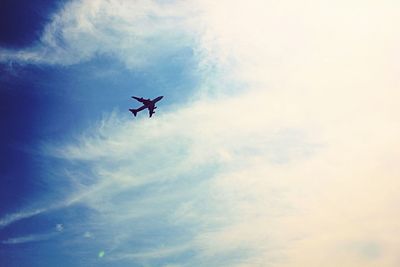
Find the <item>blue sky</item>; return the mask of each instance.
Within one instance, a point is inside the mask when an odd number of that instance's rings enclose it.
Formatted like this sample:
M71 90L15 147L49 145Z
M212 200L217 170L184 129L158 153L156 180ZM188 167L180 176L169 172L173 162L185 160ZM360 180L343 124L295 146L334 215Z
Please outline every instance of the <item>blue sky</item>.
M398 4L392 1L309 1L305 4L297 1L151 1L106 1L100 0L38 1L3 1L0 10L0 141L0 266L239 266L399 266L397 233L400 220L398 213L399 106L398 73ZM165 96L150 120L145 113L134 117L127 110L138 105L131 95L147 97Z

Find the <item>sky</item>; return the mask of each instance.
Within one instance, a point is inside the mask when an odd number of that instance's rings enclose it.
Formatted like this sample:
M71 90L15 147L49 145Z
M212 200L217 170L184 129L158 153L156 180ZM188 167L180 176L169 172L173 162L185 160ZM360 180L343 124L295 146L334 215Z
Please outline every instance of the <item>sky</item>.
M58 0L5 0L0 4L0 265L5 266L229 266L314 267L400 266L400 230L399 197L400 122L399 87L400 3L392 0L340 0L268 1L260 0L215 1L207 0ZM149 98L164 95L151 119L145 110L133 118L128 109L140 106L133 96Z

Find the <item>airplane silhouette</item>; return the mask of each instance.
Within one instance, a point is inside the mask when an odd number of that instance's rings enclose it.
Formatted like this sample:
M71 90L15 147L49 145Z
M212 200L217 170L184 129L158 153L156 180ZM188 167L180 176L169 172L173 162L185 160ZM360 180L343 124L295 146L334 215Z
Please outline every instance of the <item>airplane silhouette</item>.
M157 107L155 105L156 102L160 101L163 97L164 96L160 96L152 100L148 99L144 99L143 97L139 98L139 97L132 96L132 97L143 104L144 105L136 109L129 109L129 110L136 118L137 113L147 108L149 112L149 117L153 117L151 116L156 112L154 111Z

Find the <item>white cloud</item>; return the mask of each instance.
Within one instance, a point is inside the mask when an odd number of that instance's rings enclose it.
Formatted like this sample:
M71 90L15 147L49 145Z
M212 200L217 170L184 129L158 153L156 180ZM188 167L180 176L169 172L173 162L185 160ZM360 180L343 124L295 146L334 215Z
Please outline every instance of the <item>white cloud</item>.
M50 23L45 26L41 38L30 47L19 51L3 49L0 54L0 61L17 61L21 63L70 65L88 60L99 55L114 56L131 68L147 65L176 51L180 48L192 45L193 40L188 39L187 29L184 25L187 25L192 11L187 8L187 4L181 1L168 3L147 0L133 1L103 1L99 0L87 1L74 0L68 3L57 13L53 16Z
M379 5L372 2L310 2L306 4L293 1L274 2L260 1L203 3L203 20L206 33L202 40L201 53L225 68L220 86L228 86L222 82L232 78L247 85L247 90L229 97L220 96L212 100L205 98L164 115L160 112L155 119L130 122L120 121L115 125L83 140L79 145L67 146L63 152L64 157L77 160L88 160L104 179L110 179L126 190L148 184L155 185L133 208L128 196L120 210L133 211L116 217L122 221L137 220L138 216L168 217L167 223L195 231L189 241L196 254L187 265L265 266L266 261L272 266L396 266L398 243L394 234L400 218L396 215L399 199L396 190L399 186L396 162L400 126L398 120L396 58L399 41L395 25L399 22L390 1ZM380 244L382 251L374 258L363 257L357 250L340 251L344 239L353 244L367 239ZM117 191L101 192L90 200L90 204L97 203L101 196L119 195ZM200 177L191 184L174 189L173 185L183 184L193 176ZM228 262L226 257L244 253ZM217 164L215 172L205 172Z
M11 245L26 243L31 242L36 242L46 240L55 236L57 234L55 233L47 233L45 234L35 234L24 236L19 237L11 238L1 241L2 244Z
M28 211L23 211L15 213L9 214L0 219L0 229L7 226L8 225L20 220L25 219L30 217L35 216L42 213L47 211L49 209L43 209L45 208L39 209L41 208L32 210Z
M140 253L135 253L117 254L111 257L110 260L115 261L129 259L153 259L164 258L172 255L172 256L185 251L189 248L186 244L182 246L170 247L164 247L158 248L153 251Z
M207 95L184 106L170 107L170 111L160 110L153 119L122 120L116 112L99 127L91 129L76 142L52 149L53 155L72 161L85 162L93 175L89 184L78 172L74 178L81 192L73 199L98 211L92 223L104 231L100 238L111 244L112 252L145 261L158 256L167 259L192 250L192 256L181 257L182 265L191 266L300 266L397 266L399 243L397 239L400 219L398 215L399 172L397 165L399 154L399 97L397 68L399 44L397 2L351 1L217 1L200 1L193 4L200 12L195 25L186 25L187 19L182 19L183 29L194 27L199 46L200 66L218 65L218 74L204 81L202 91L228 92L229 82L243 84L246 90L228 95L220 94L212 99ZM84 17L65 28L66 39L79 41L82 33L93 38L95 44L85 48L86 41L78 42L83 48L77 58L89 57L95 52L111 52L120 57L127 54L124 45L131 44L130 29L121 28L120 55L102 39L106 27L132 22L125 2L93 2L90 10L84 3L74 8ZM159 5L140 2L141 10L159 12L162 18L185 14L179 8L172 11L158 9ZM149 24L155 36L169 31L169 25L152 24L138 14L134 19ZM105 4L118 10L116 18L98 17ZM126 58L127 64L140 64L140 57ZM133 239L144 247L129 246ZM52 44L51 34L44 42ZM155 241L146 243L150 235ZM70 21L61 15L60 21ZM58 25L55 19L50 25Z

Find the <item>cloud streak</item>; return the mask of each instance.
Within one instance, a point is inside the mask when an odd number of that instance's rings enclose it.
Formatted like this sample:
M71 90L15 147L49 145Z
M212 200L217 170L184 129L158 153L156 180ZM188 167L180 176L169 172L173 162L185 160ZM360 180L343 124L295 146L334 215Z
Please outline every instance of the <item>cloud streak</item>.
M43 213L49 210L45 208L40 208L42 209L37 209L29 211L23 211L7 215L0 219L0 229L5 227L17 221L32 217Z
M49 239L58 234L56 233L48 233L46 234L35 234L24 236L19 237L11 238L1 241L2 244L9 245L14 245L28 243L33 242L37 242Z

